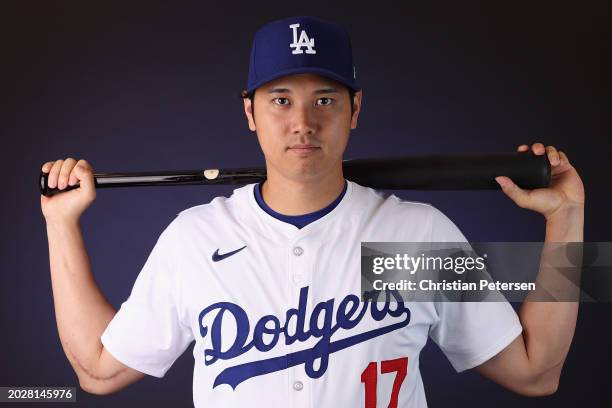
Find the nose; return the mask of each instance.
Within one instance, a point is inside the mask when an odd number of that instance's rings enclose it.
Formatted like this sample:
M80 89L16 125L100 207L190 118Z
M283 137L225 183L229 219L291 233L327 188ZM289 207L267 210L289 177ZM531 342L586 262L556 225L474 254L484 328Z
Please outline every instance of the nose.
M311 134L315 132L316 126L316 119L314 116L314 114L308 106L303 106L301 107L296 107L294 110L294 114L292 118L291 127L291 132L294 134Z

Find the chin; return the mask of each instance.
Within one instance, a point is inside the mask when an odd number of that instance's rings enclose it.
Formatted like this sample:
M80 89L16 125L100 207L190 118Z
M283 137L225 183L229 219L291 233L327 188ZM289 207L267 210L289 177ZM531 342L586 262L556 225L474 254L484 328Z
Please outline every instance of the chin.
M319 180L323 178L328 173L324 167L319 166L314 163L299 163L301 164L291 168L286 168L283 173L285 177L292 180L296 182L311 182Z
M328 157L326 158L321 155L313 155L306 157L299 157L286 155L282 157L275 163L271 163L273 170L284 178L297 182L311 182L324 179L327 176L334 170L336 163Z

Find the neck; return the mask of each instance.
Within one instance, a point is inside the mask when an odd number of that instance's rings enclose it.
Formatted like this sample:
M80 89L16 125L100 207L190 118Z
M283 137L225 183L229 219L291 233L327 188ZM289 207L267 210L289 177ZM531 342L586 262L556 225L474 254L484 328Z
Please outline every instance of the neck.
M341 193L344 187L345 182L341 167L336 171L330 172L321 178L306 181L300 180L298 181L285 178L277 173L269 172L266 180L262 186L262 195L265 202L272 210L285 215L301 215L311 213L324 208L335 200Z

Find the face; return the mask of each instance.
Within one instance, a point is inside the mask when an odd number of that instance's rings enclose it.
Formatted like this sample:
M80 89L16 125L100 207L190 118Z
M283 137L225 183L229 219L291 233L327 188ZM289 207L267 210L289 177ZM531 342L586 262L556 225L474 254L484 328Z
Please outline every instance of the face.
M255 131L266 160L267 172L295 181L313 182L341 169L342 158L349 136L350 130L356 128L361 104L361 90L355 94L354 112L351 116L351 104L347 87L335 81L315 74L298 74L283 77L265 84L256 90L254 102L255 116L251 115L251 102L247 99L243 100L250 130Z

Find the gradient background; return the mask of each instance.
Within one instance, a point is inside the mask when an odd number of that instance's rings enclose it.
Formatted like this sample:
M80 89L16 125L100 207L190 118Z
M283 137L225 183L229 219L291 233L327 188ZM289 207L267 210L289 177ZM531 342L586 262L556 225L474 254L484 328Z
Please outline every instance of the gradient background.
M403 6L302 2L229 2L212 6L203 2L133 2L3 1L0 7L1 80L1 177L6 188L1 201L2 261L0 352L0 385L79 385L59 342L54 316L44 221L41 215L36 183L41 163L69 156L88 159L99 172L264 165L255 136L248 129L238 94L245 86L252 35L265 21L307 13L343 23L352 35L358 77L364 89L364 103L358 129L353 133L345 158L408 154L513 151L518 144L542 141L566 151L583 178L587 194L585 240L612 241L610 230L610 103L610 7L606 1L408 2ZM116 308L127 298L137 275L161 231L180 210L230 194L233 187L208 188L193 186L103 190L81 221L96 280ZM574 341L556 396L532 399L517 396L469 371L458 376L432 341L421 353L421 365L429 406L513 407L608 406L612 401L610 384L611 304L582 304ZM500 192L429 192L403 191L396 194L405 199L430 202L447 214L471 241L536 241L544 238L543 217L517 207ZM100 397L78 392L78 406L192 406L192 345L161 381L150 376L114 395Z

